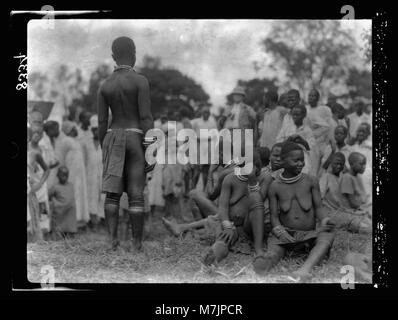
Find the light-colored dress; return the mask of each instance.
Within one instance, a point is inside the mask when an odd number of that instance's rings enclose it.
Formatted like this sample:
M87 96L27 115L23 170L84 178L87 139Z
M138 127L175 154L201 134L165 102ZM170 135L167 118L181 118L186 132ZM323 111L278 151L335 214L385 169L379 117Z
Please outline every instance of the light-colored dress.
M264 117L261 126L262 130L260 141L260 147L266 147L271 149L276 142L277 135L278 135L282 127L283 120L284 116L290 111L288 109L282 106L277 106L273 109L265 110Z
M81 144L83 152L84 161L86 172L86 178L88 197L88 201L89 213L97 215L99 210L98 206L100 197L100 189L98 189L98 170L99 170L97 158L98 156L97 150L95 148L93 137L91 130L85 130L79 129L78 134L78 139ZM102 162L102 153L100 159Z
M78 140L60 133L59 137L55 141L55 147L56 155L59 160L61 165L65 165L69 170L69 182L73 184L76 204L76 215L78 223L84 223L89 221L90 215L89 217L88 197L84 159L82 148Z

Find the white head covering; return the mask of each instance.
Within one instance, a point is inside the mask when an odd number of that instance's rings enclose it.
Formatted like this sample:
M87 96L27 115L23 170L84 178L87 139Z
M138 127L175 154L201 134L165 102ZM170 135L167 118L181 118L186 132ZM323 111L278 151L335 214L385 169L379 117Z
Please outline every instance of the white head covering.
M98 128L98 117L95 113L95 115L91 116L90 121L90 127L93 128Z

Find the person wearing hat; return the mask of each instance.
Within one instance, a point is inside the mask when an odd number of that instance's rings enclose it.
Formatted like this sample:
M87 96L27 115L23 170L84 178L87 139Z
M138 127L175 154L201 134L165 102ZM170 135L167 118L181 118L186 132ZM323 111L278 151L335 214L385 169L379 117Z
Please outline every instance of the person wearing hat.
M231 106L227 106L225 112L226 120L224 124L224 129L253 129L253 136L255 143L257 140L257 135L256 114L252 107L244 103L244 99L246 95L243 86L236 86L231 93L232 97L233 104Z
M80 143L78 139L78 131L77 126L74 122L68 121L63 121L61 128L62 133L55 129L51 131L51 126L47 131L50 137L54 139L56 155L59 160L60 164L66 166L69 171L69 180L72 184L74 188L76 207L76 216L78 227L84 227L90 218L89 213L88 200L86 168L85 168L83 151Z

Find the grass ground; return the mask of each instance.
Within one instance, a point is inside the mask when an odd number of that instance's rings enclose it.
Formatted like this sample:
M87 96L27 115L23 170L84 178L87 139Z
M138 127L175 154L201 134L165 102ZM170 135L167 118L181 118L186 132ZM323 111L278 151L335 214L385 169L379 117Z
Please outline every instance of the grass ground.
M128 251L128 242L123 243L117 251L111 252L107 250L107 235L104 229L94 233L90 231L80 233L73 239L27 243L28 281L40 283L40 271L43 266L50 265L55 269L55 283L205 283L290 283L294 282L289 276L293 271L297 270L301 259L286 258L278 264L276 268L266 276L261 277L254 274L251 263L254 256L232 253L216 268L204 268L200 262L207 246L200 243L197 233L189 232L182 238L176 238L170 235L160 221L160 216L156 215L146 230L143 253L135 254ZM342 262L348 250L361 251L369 236L349 233L344 231L338 231L329 259L324 263L314 269L312 283L340 283Z

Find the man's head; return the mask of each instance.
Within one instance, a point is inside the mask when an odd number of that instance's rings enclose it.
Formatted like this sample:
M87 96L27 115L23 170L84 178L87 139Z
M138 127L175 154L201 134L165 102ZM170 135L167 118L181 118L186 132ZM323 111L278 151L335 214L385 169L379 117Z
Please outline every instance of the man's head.
M312 107L313 107L317 106L320 96L319 92L315 89L313 89L309 92L308 97L308 104Z
M72 137L76 137L78 134L77 129L75 123L67 120L63 122L62 126L62 130L65 134L66 135Z
M363 174L365 170L366 166L366 157L362 154L358 152L353 152L349 155L348 159L351 169L354 174Z
M276 105L278 102L278 94L276 90L272 89L268 91L264 94L264 103L265 107L270 107L268 106Z
M58 122L54 121L47 121L44 125L44 131L46 132L47 136L51 138L55 138L59 136L60 131L59 130L59 126Z
M281 154L282 166L286 172L293 174L291 175L296 175L300 174L305 164L304 157L304 153L302 148L297 144L293 142L287 141L283 145L281 150Z
M30 126L43 126L44 123L43 116L40 112L36 111L34 111L30 113L28 119L29 117L29 122Z
M334 135L334 136L336 143L340 144L344 143L346 139L348 134L348 130L345 126L341 125L339 125L335 128Z
M245 96L245 91L243 87L239 86L235 87L231 94L232 94L232 99L235 104L240 103L242 102Z
M279 169L282 167L281 156L281 151L283 144L284 143L278 143L274 144L271 150L270 156L271 170L274 171Z
M60 166L57 172L57 176L60 184L64 184L68 181L69 171L67 167L65 166Z
M136 57L136 48L134 42L131 38L123 36L124 37L119 37L114 40L112 44L112 56L117 65L118 64L124 64L128 65L133 66L135 65Z
M331 94L328 97L327 101L327 105L330 107L334 107L332 106L337 103L337 97L335 95Z
M344 119L345 115L346 115L346 111L344 107L340 104L338 103L334 103L331 108L332 112L339 120Z
M34 144L38 144L41 139L42 139L43 135L43 127L38 125L32 125L28 131L29 136L30 134L29 140Z
M365 140L369 137L371 132L371 128L370 124L366 123L361 123L358 127L356 132L356 136L358 141L361 142Z
M90 124L91 113L87 111L82 111L79 115L79 120L83 127L87 128L91 125Z
M287 108L288 107L288 103L287 101L288 97L288 93L286 92L285 92L281 94L279 98L278 104L282 106Z
M209 107L205 106L207 107L203 107L202 110L202 117L206 122L209 119L210 115L210 111Z
M366 108L366 106L364 102L362 101L357 101L354 106L355 113L356 112L358 115L362 115Z
M293 121L296 126L301 126L303 123L304 118L306 117L307 111L304 105L298 104L292 108L291 114L292 118Z
M344 168L346 159L345 158L344 154L340 152L336 152L333 156L330 166L331 166L331 170L333 174L337 176L341 173Z
M295 89L292 89L288 91L287 96L287 106L290 110L291 109L296 105L299 104L300 100L300 95L299 91Z

